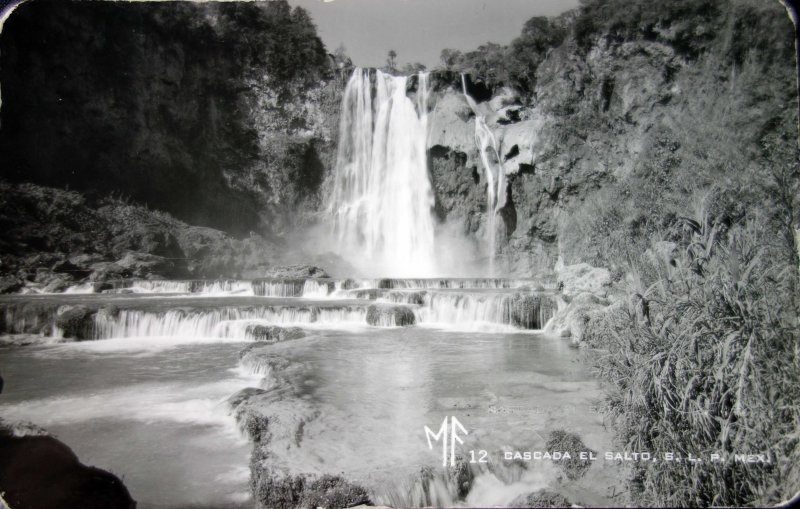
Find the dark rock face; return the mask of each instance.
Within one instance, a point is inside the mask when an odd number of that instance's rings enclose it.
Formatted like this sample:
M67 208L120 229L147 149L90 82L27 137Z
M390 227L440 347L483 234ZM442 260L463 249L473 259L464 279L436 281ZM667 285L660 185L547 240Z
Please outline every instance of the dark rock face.
M314 207L333 149L334 119L339 97L319 83L333 76L324 48L307 13L282 0L256 3L170 2L161 4L40 1L21 4L6 21L0 40L0 79L3 103L0 148L4 177L77 190L90 196L120 194L194 224L218 228L237 235L256 230L282 229L300 219L294 211ZM168 249L172 240L154 237L152 241Z
M82 465L71 449L51 436L34 436L16 437L0 432L0 491L10 507L22 509L28 508L71 509L79 507L89 509L134 509L136 504L127 489L117 477L101 469Z
M494 133L507 177L506 204L499 212L496 231L498 268L510 274L529 274L552 268L560 254L568 264L584 261L611 269L614 255L605 247L644 237L661 226L658 222L691 202L682 186L691 181L699 188L728 179L732 172L747 174L750 162L760 162L770 136L787 141L796 138L796 110L785 105L797 103L793 29L781 4L748 0L741 2L706 2L716 6L703 13L681 8L679 2L648 10L651 21L626 16L625 3L584 2L593 13L566 13L559 22L564 24L566 38L549 49L529 81L532 87L520 105L509 105L513 96L498 86L480 106L487 111L486 122ZM474 140L475 120L463 97L460 84L439 81L429 143L432 181L438 218L456 225L465 233L487 243L486 181ZM609 13L632 24L624 29L603 17ZM752 58L743 58L742 47L752 48ZM476 100L486 98L483 91L473 90Z
M366 320L369 325L384 327L399 326L410 326L415 324L415 316L411 308L401 305L377 305L373 304L368 307L367 311Z
M305 336L304 331L297 327L289 327L254 325L249 325L245 333L254 340L261 342L277 342L301 338Z
M62 330L65 338L72 338L78 340L85 340L94 339L94 317L97 312L96 310L92 310L84 306L74 306L58 314L55 319L55 325Z
M0 277L0 294L14 293L23 287L24 285L23 281L18 278L14 276L7 275Z

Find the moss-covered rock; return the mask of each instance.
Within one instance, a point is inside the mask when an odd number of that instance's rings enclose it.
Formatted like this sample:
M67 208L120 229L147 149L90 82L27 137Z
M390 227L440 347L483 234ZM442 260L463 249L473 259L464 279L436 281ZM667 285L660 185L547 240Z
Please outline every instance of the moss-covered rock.
M552 317L555 311L556 307L552 297L545 295L527 295L521 294L514 297L510 303L510 318L513 325L526 329L543 329L548 320Z
M325 508L348 508L370 502L367 492L363 487L351 483L339 476L329 475L324 475L308 483L307 482L298 507Z
M260 509L315 509L319 507L330 509L343 509L371 503L367 493L363 487L349 482L340 476L330 475L324 475L316 478L302 475L294 475L282 476L263 471L260 476L252 481L257 504Z
M573 480L581 478L592 464L591 460L582 460L579 456L579 452L587 452L596 453L596 451L588 448L577 434L572 433L561 430L555 430L549 435L546 445L546 450L551 451L570 452L570 459L557 461L557 466L563 470L568 479Z
M509 507L532 508L563 508L572 507L572 503L564 496L557 492L545 489L526 495L520 496L511 503Z
M265 394L266 392L265 390L253 387L248 387L239 391L233 395L229 397L227 401L229 405L232 409L235 409L252 397Z
M64 337L79 340L85 340L94 339L94 335L95 327L94 318L97 311L90 309L85 306L79 305L60 310L55 319L55 324L62 332Z
M608 310L610 302L591 293L581 293L571 298L567 297L558 299L558 309L553 317L549 322L545 330L569 339L574 346L579 346L585 339L585 335L589 332L589 324Z
M407 306L401 305L377 305L373 304L368 307L367 311L366 320L369 325L383 327L406 326L410 326L415 324L416 320L413 310Z
M264 342L278 342L302 338L306 333L298 327L286 327L262 325L249 325L246 330L246 335L255 341Z

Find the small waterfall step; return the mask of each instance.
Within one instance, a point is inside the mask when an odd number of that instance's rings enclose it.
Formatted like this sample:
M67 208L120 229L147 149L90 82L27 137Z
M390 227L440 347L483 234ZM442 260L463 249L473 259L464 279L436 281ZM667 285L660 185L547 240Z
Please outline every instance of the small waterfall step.
M302 278L297 279L266 279L247 281L152 281L138 287L150 289L154 293L76 293L0 296L0 333L64 334L89 339L136 336L209 335L213 337L246 337L244 331L248 323L269 324L303 324L319 326L346 324L388 327L417 325L476 330L487 324L501 325L507 330L541 330L557 309L552 293L540 291L541 284L532 280L480 279L373 279L369 280ZM81 323L73 334L60 325L66 318L58 318L73 307L72 314L80 313L76 320ZM213 288L243 288L251 284L252 294L226 294L204 293ZM198 291L179 294L158 291L175 288Z
M355 279L315 278L264 278L249 280L224 279L218 280L121 280L99 283L83 283L72 286L63 293L72 294L90 294L94 293L113 294L143 293L148 294L198 294L215 296L238 295L244 296L321 298L338 295L347 290L391 289L402 290L430 289L528 289L541 291L555 289L555 282L551 279L541 277L526 279L481 278L402 278Z

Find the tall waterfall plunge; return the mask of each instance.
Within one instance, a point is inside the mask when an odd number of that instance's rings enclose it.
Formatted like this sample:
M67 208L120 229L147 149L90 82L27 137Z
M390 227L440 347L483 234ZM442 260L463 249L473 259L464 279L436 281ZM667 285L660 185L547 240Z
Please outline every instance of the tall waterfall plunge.
M334 190L330 203L340 253L346 253L354 264L372 273L402 277L422 277L435 275L437 270L434 247L434 219L432 213L434 199L428 174L426 144L428 128L428 78L426 73L419 73L415 101L407 96L407 78L391 76L376 70L373 83L369 70L356 68L346 87L342 103L339 143L336 166Z
M497 140L487 124L485 115L481 114L475 101L467 92L465 75L461 74L461 78L463 94L475 116L475 140L480 156L487 182L487 226L489 237L489 276L495 276L496 231L497 227L496 222L497 215L506 203L506 178L499 152Z

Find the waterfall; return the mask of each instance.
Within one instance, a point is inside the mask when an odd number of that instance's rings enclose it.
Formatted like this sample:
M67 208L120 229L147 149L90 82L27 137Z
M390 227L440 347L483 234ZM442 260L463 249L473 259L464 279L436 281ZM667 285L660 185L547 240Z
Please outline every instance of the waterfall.
M479 112L476 102L467 92L465 75L461 75L463 94L475 116L475 138L477 147L479 151L487 183L487 212L489 236L489 276L495 276L496 228L496 215L505 206L506 198L506 181L497 141L493 133L486 123L486 117ZM494 157L495 165L490 160L490 156Z
M332 215L340 253L367 272L407 276L430 276L436 272L434 250L434 222L432 211L434 200L427 168L428 78L426 73L419 73L415 102L407 96L407 78L388 75L376 70L374 76L374 88L369 70L356 68L346 87L343 98L334 188L329 207Z
M171 309L165 312L154 312L135 310L120 310L117 314L98 313L95 318L94 336L99 339L134 337L142 337L228 338L246 340L252 340L247 328L253 325L319 324L340 324L344 323L365 324L366 310L359 306L345 306L330 308L310 307L277 307L242 308L223 307L215 309L199 310Z

